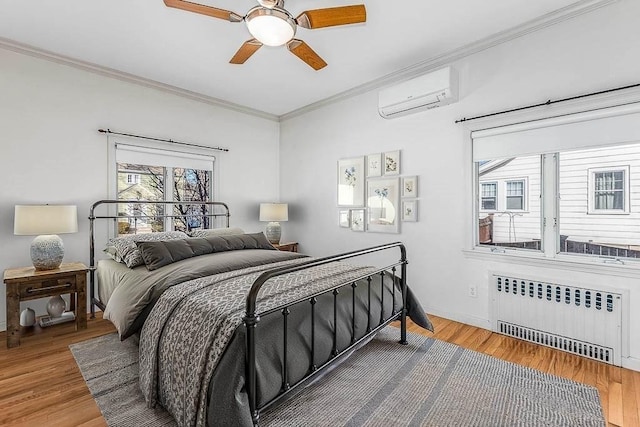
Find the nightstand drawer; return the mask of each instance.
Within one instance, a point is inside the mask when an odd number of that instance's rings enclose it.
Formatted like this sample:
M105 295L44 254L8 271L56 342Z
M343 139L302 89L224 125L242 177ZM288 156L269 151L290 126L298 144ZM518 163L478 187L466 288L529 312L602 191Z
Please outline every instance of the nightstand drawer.
M20 298L22 299L39 298L43 296L48 296L53 292L58 292L63 293L76 291L76 276L74 275L55 279L45 280L29 283L25 283L19 287Z

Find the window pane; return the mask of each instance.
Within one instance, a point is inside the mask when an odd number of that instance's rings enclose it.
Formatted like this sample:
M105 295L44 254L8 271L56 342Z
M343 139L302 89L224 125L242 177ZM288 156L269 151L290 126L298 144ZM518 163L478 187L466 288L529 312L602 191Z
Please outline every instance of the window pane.
M174 201L211 201L212 197L211 192L212 185L211 172L202 170L178 168L173 168L174 192ZM174 219L174 229L180 231L186 232L195 229L210 228L210 217L202 216L208 212L206 206L198 205L188 205L176 205L174 215L180 216Z
M640 158L640 144L634 144L559 153L559 226L560 252L600 256L625 257L640 258L640 227L635 226L640 220L640 212L635 212L633 206L640 205L640 187L633 173Z
M496 208L496 199L494 198L482 198L482 203L481 208L484 210L495 210Z
M507 205L506 203L507 210L522 210L524 209L523 202L523 198L522 196L519 196L515 197L507 197Z
M164 199L164 181L165 171L163 167L159 167L124 163L117 163L117 188L118 200L160 201ZM118 220L118 235L164 231L164 225L162 220L159 216L163 215L164 210L163 206L153 206L136 203L118 204L118 215L124 217Z
M478 233L480 245L502 246L511 248L540 250L542 246L541 239L541 156L523 156L482 162L478 164L478 180L481 184L480 191L480 211L478 215ZM494 197L490 199L485 197L488 184L481 181L490 181L495 190ZM482 210L492 210L496 212L487 213ZM523 211L526 205L527 211Z

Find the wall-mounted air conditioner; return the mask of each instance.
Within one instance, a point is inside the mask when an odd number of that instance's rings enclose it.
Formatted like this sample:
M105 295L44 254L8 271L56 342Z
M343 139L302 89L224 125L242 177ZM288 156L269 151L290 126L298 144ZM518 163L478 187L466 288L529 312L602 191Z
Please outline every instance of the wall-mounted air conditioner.
M458 100L458 83L457 74L452 67L447 67L379 91L379 112L382 117L388 119L453 103Z

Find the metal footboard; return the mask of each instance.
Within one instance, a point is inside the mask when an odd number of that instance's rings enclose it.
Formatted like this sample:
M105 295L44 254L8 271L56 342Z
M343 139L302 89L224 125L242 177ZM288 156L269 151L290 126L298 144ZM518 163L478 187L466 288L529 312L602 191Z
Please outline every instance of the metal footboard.
M407 263L405 246L401 242L397 242L318 259L298 265L278 268L264 272L256 279L246 298L246 314L244 318L246 329L246 362L247 390L250 408L254 425L258 426L260 413L285 399L290 393L311 381L321 373L341 361L342 357L390 323L399 319L401 323L399 343L406 345L406 318L407 314L406 303L407 292L406 283L406 267ZM256 312L256 303L261 287L271 278L322 265L387 250L392 250L398 247L401 256L399 261L370 273L315 294L298 299L286 305L262 312ZM256 329L261 317L280 311L283 321L283 340L282 387L277 396L259 407L257 397ZM294 384L290 384L287 359L288 353L288 318L291 307L300 303L308 303L311 320L310 338L311 346L310 366L306 375ZM319 296L333 294L333 344L330 359L320 366L315 366L316 306ZM341 290L350 288L352 293L351 308L351 343L344 349L338 350L337 298ZM365 335L356 339L356 289L359 281L366 281L367 291L367 326ZM371 320L371 295L372 277L377 274L381 276L380 319ZM384 302L384 275L392 275L392 307L391 312L385 317ZM402 301L401 308L396 311L396 284L399 280ZM400 267L400 277L396 275L398 266Z

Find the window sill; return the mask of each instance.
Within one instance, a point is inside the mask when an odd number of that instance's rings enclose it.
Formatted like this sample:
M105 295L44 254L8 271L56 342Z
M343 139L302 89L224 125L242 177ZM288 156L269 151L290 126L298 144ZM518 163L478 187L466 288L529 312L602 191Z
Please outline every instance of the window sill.
M512 264L525 265L548 268L552 268L598 274L611 275L623 277L640 278L640 262L624 260L625 264L615 264L603 262L603 259L581 259L575 256L560 254L553 258L546 257L541 253L528 253L512 251L508 251L499 253L493 252L490 249L478 248L462 250L465 258Z

